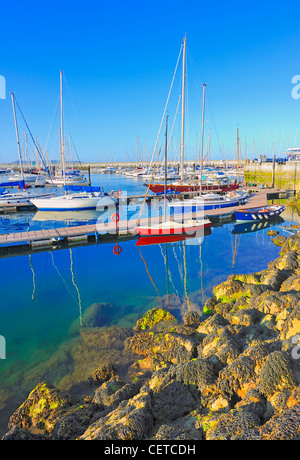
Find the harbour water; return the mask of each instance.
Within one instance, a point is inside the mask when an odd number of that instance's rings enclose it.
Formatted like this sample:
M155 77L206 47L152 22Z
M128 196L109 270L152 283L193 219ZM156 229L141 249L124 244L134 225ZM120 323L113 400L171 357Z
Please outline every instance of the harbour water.
M97 325L104 328L113 327L131 328L148 309L163 305L179 318L184 313L190 310L202 311L206 299L211 296L213 287L226 280L231 273L248 273L266 269L269 261L277 257L280 249L272 243L267 233L270 228L240 233L234 223L212 227L210 234L203 238L138 247L136 237L124 238L117 243L121 250L119 256L114 253L116 242L42 252L0 259L1 292L0 315L0 335L5 338L6 359L0 359L0 435L7 431L8 419L37 383L45 380L63 389L78 385L101 363L102 353L89 355L88 348L80 347L81 331L86 325L86 314L92 305L101 304ZM96 220L95 214L76 213L72 217L60 215L60 220L33 211L0 216L0 232L14 232L70 225ZM128 178L112 174L100 175L91 176L93 185L102 185L108 191L126 190L128 195L143 194L146 190L140 179ZM287 225L292 222L290 215L283 214ZM272 229L283 231L280 226L274 225ZM81 362L82 373L78 370Z

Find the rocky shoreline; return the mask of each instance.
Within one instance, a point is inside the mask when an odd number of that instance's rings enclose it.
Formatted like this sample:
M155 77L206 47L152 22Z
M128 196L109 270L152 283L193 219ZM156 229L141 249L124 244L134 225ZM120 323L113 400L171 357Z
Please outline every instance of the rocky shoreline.
M179 322L170 310L157 308L149 310L136 324L133 330L124 332L121 352L133 357L125 376L121 375L120 368L108 361L97 368L85 383L88 390L84 395L76 398L46 382L39 383L10 418L7 432L1 440L247 440L300 440L300 236L292 236L288 238L278 235L272 241L281 247L279 257L268 264L268 269L247 275L233 274L224 282L214 288L213 297L207 301L204 310L206 316L202 317L195 311L188 311ZM82 331L82 339L97 344L99 328L87 328Z

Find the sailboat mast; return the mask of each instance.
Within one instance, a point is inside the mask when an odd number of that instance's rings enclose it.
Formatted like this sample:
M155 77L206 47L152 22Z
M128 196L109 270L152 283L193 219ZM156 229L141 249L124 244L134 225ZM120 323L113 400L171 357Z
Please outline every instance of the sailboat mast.
M22 181L24 181L24 175L22 163L22 158L20 144L18 127L16 115L15 106L15 97L13 93L11 92L12 105L13 109L14 119L16 134L17 143L18 149L19 158L20 168L21 173Z
M185 87L186 65L186 37L184 37L183 42L183 59L182 80L182 107L181 128L181 146L180 163L181 181L183 181L184 169L184 132L185 126L184 128L185 122Z
M61 69L60 74L60 97L61 115L61 119L60 138L60 149L61 151L62 169L64 181L64 186L66 186L66 182L65 165L65 158L64 139L63 120L63 72Z
M202 117L202 123L201 142L201 151L200 170L200 196L202 193L202 174L203 156L203 152L204 134L204 122L205 104L205 95L206 85L204 82L203 87L203 98Z
M166 197L167 191L167 148L168 142L167 138L168 120L168 114L166 117L166 122L165 141L165 153L164 172L164 221L166 221L167 196Z
M237 128L237 184L239 184L239 128Z

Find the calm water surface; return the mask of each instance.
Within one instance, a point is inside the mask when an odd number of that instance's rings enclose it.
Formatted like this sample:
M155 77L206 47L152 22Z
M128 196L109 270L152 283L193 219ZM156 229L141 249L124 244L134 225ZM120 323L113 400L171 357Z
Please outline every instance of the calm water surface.
M232 273L246 273L266 269L269 261L277 257L279 250L267 234L268 229L238 235L234 234L236 228L233 223L213 228L210 234L201 239L193 239L171 243L137 247L137 238L118 241L122 251L118 257L113 252L116 242L44 252L0 259L1 292L0 315L0 334L6 340L6 359L0 359L0 435L6 431L8 418L36 384L44 379L58 386L73 369L68 366L68 359L64 357L63 366L58 363L57 353L65 343L71 343L79 337L87 309L95 303L103 303L103 318L99 318L102 326L113 326L132 327L140 316L150 308L161 306L169 293L175 305L182 306L183 311L196 308L200 312L206 299L211 296L213 287L226 279ZM80 217L60 216L60 220L34 212L26 212L20 214L0 217L0 232L24 231L28 229L50 228L92 221L97 217L91 213L81 213ZM93 175L93 185L103 185L108 190L127 190L128 195L146 192L141 180L114 175ZM275 225L272 229L278 229L282 234L282 229ZM72 347L68 347L68 353L72 354Z

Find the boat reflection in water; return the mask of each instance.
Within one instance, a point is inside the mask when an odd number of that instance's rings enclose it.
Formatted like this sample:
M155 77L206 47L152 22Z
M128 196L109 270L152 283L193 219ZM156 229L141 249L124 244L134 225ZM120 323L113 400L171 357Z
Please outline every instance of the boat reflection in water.
M203 229L197 233L197 232L192 235L185 234L175 235L165 235L145 236L141 236L137 239L136 246L140 247L141 246L145 246L158 244L165 243L173 243L181 241L185 241L187 245L188 244L201 244L204 236L208 236L212 233L210 227L206 227L208 228Z
M100 212L95 210L84 210L80 211L37 211L32 220L42 222L62 222L68 225L81 225L86 224L95 223L100 216L105 213L102 211Z
M251 233L255 232L271 227L281 224L285 221L282 217L277 217L279 218L270 221L266 220L260 221L240 223L238 223L234 225L234 229L232 231L233 234L240 234Z

